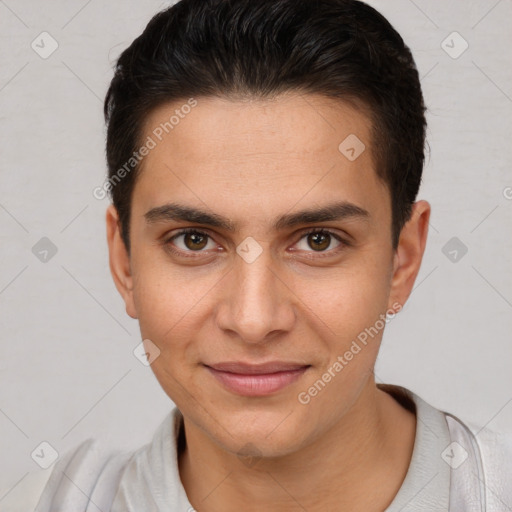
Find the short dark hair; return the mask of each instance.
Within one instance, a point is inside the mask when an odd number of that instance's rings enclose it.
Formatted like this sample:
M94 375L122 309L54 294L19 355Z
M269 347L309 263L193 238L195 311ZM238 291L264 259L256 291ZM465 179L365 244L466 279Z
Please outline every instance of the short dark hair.
M420 185L423 168L426 124L425 109L418 72L411 53L400 35L380 13L363 2L352 0L182 0L153 17L144 30L120 56L104 104L105 119L108 126L106 149L111 198L119 214L123 241L130 253L129 225L132 195L140 166L133 159L131 172L124 172L121 180L117 174L142 144L142 129L148 116L155 108L172 101L216 96L235 100L245 98L270 98L285 92L313 93L358 103L372 121L372 152L378 177L388 186L391 195L393 248L396 249L402 228L409 218Z

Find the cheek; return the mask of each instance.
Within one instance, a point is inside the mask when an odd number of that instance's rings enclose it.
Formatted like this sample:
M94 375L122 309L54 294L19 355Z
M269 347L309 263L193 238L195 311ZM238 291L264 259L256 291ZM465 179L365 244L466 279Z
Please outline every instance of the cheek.
M195 269L172 265L165 261L165 257L148 254L144 257L134 258L133 271L135 276L134 283L134 302L136 307L142 334L149 337L153 335L156 339L163 340L173 331L183 329L187 324L188 319L196 314L201 300L215 284L214 276L199 272Z
M141 335L143 339L150 339L160 350L158 357L151 363L151 369L163 389L175 403L186 404L192 400L187 383L191 372L190 361L197 361L199 357L193 357L197 348L194 342L198 337L198 328L204 320L200 318L201 312L201 300L212 286L207 280L192 279L187 272L173 270L172 266L152 263L142 266L138 270L138 277L134 286L134 300L136 305Z
M366 386L375 364L386 323L385 318L389 288L389 280L386 273L376 266L365 265L359 269L353 268L337 275L337 278L330 281L331 285L321 294L321 288L314 287L316 291L308 296L304 290L302 294L310 312L308 317L316 323L310 327L315 333L319 349L324 351L326 356L318 369L304 383L297 398L299 409L308 414L308 418L316 417L333 424L348 410Z
M136 306L142 339L150 339L160 350L159 356L151 365L153 372L166 392L173 397L180 396L181 382L187 382L195 369L194 365L201 359L199 340L207 340L211 332L208 327L211 323L211 306L222 280L223 273L214 271L202 272L195 268L178 267L153 260L134 268L138 276L134 285L134 299Z
M357 264L347 265L323 274L319 274L317 279L302 277L295 281L294 291L303 305L304 314L314 321L316 328L321 328L327 338L331 338L334 344L344 345L366 328L372 326L386 310L390 288L390 277L385 264L374 261L365 261L361 258Z

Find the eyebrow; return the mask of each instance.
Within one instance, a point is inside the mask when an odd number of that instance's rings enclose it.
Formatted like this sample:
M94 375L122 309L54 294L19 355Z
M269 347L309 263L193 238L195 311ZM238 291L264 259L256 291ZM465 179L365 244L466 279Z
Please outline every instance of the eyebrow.
M367 220L371 217L368 211L354 204L345 201L341 201L316 208L307 209L294 213L282 215L273 222L273 229L278 231L304 224L312 224L320 222L345 220L346 219L356 219ZM147 224L171 221L183 221L220 228L232 232L236 231L238 224L223 216L196 208L176 203L168 203L161 206L155 207L146 212L144 216Z

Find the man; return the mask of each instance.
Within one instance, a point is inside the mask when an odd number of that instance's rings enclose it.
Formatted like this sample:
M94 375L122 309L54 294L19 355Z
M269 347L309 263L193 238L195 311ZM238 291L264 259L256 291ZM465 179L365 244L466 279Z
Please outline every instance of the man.
M103 454L90 439L57 462L39 498L36 511L112 510L117 511L321 511L512 510L510 441L439 411L402 386L376 385L373 371L384 329L406 303L420 267L427 237L430 206L425 200L416 201L424 163L425 108L415 63L400 36L377 11L354 0L184 0L154 17L140 37L121 55L105 102L109 178L105 185L113 200L106 216L111 273L130 316L138 319L148 359L161 386L176 405L148 445L131 454Z

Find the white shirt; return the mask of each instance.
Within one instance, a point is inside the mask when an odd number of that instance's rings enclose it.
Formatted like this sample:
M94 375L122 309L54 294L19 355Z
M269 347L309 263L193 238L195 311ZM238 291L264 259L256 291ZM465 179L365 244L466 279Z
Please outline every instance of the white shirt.
M156 431L151 442L136 451L128 453L113 452L107 455L94 439L89 439L67 453L47 470L28 476L0 502L0 512L95 512L99 509L105 512L194 512L179 477L177 453L177 441L184 418L175 406ZM389 393L406 408L415 411L417 420L415 442L409 468L403 483L391 504L384 512L448 511L453 512L512 512L512 437L462 422L450 414L436 409L409 390L400 386L377 384L379 388Z

